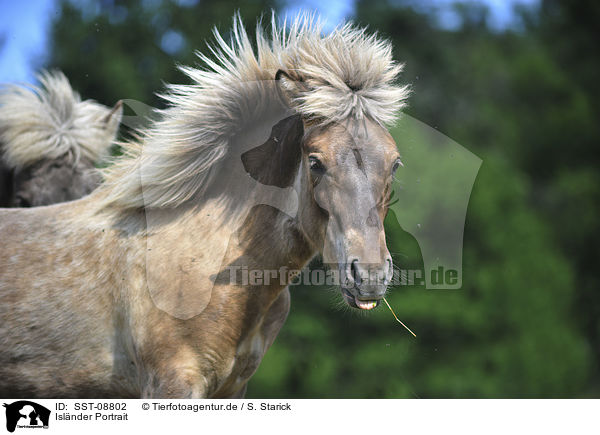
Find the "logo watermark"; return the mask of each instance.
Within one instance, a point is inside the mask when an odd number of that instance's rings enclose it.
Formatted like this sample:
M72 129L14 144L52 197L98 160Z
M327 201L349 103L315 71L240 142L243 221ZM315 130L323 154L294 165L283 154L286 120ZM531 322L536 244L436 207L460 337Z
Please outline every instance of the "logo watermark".
M49 427L49 423L51 411L45 407L35 402L25 400L21 400L8 404L2 404L5 408L6 422L6 427L7 431L12 433L17 429L46 429Z
M352 284L343 277L339 270L326 268L320 269L292 269L285 267L277 269L252 269L246 266L228 266L225 270L229 277L228 284L238 286L267 286L271 285L292 286L335 286L347 287ZM427 280L423 269L395 269L391 279L387 279L379 270L371 269L358 272L359 278L372 284L381 284L391 286L422 286L429 282L439 286L447 285L454 286L458 281L459 271L455 269L446 269L442 266L438 266L438 268L430 271Z

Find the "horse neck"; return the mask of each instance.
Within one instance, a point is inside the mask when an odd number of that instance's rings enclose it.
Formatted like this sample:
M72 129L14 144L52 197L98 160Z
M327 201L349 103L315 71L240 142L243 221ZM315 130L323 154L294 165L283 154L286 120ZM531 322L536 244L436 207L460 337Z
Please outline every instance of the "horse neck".
M271 271L278 270L283 267L296 270L302 268L314 254L299 229L296 220L283 213L276 208L265 205L256 205L240 217L220 219L219 207L208 205L201 207L192 207L186 210L145 213L148 224L147 241L152 253L159 252L169 256L169 261L184 261L193 256L199 262L204 262L203 272L210 271L209 275L216 273L226 275L232 266L249 270ZM279 292L286 286L271 285L266 293Z
M254 266L273 269L278 269L283 266L292 269L300 269L315 255L308 244L298 226L296 221L275 208L263 204L254 208L246 219L245 224L239 231L238 239L244 254Z

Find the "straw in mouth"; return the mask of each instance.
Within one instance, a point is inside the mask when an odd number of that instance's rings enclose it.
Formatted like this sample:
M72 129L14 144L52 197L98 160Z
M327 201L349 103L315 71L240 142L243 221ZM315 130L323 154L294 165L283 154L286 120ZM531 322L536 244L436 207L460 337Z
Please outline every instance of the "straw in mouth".
M400 321L396 315L388 302L384 297L383 300L388 307L391 312L397 321L406 329L416 338L416 334L401 321Z

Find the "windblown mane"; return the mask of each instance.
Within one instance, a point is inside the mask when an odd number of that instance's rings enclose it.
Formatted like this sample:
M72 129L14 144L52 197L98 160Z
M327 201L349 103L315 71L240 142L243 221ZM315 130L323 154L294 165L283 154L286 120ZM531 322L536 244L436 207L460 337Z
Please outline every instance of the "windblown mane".
M349 118L368 118L382 125L393 124L409 93L409 86L398 86L395 81L403 66L393 61L391 44L350 24L339 27L326 35L322 34L322 23L313 17L301 16L288 25L278 26L273 15L270 36L266 36L259 22L254 49L238 15L234 18L230 44L214 29L216 43L209 47L216 59L198 53L206 68L179 67L192 81L192 85L169 85L167 93L161 96L169 103L169 108L160 112L162 116L148 131L142 132L140 141L122 144L126 154L105 170L104 197L99 207L120 210L177 207L207 189L231 149L234 138L266 114L279 110L294 110L312 123L323 124L342 121ZM276 74L280 78L279 85L275 83Z
M43 159L55 159L68 153L76 160L82 157L94 162L107 155L118 125L118 119L115 128L102 123L102 119L111 113L110 109L90 100L81 101L80 96L71 87L66 77L60 72L44 72L37 77L42 86L29 88L13 85L6 85L0 91L0 151L2 159L10 168L22 168Z

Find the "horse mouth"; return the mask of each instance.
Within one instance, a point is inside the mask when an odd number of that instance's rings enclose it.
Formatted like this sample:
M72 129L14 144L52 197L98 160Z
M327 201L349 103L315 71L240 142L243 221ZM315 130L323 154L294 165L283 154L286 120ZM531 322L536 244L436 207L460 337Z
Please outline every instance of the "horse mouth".
M365 310L370 310L377 307L381 301L378 300L368 300L366 301L360 300L355 296L350 293L348 289L343 288L341 289L344 300L350 307Z

